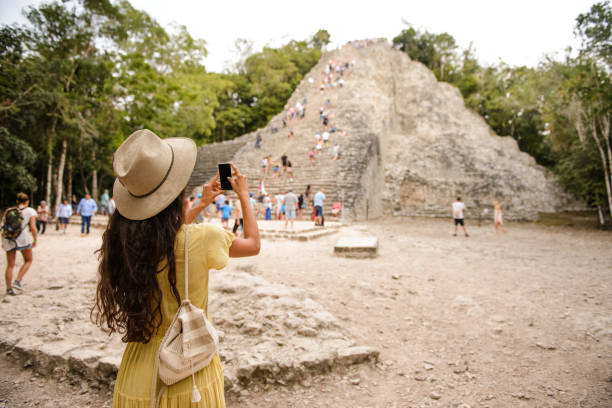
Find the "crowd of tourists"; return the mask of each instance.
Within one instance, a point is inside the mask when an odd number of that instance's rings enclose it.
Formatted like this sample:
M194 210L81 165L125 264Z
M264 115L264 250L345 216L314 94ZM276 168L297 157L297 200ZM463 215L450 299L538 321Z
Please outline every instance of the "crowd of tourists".
M272 219L285 220L291 227L292 211L287 212L285 197L289 196L290 203L293 192L286 189L281 193L271 195L267 193L264 186L268 177L274 179L285 178L291 182L294 178L294 164L285 152L278 157L273 157L270 153L261 158L261 176L258 187L255 214L261 218L268 220ZM308 162L313 166L325 157L332 161L338 160L341 156L339 140L346 135L345 131L333 124L330 117L330 111L332 107L332 99L337 100L339 94L333 93L324 98L317 111L320 129L315 132L315 138L313 146L308 151ZM320 94L344 87L346 78L353 76L355 61L340 61L334 58L329 60L325 65L321 73L322 77L320 85L316 85L313 78L309 78L307 82L318 87ZM287 137L290 142L295 136L294 125L305 118L308 107L308 99L304 96L294 104L290 105L281 120L283 128L287 128ZM305 212L310 211L310 218L317 225L324 225L323 215L317 216L314 197L305 191L297 196L296 209L296 219L302 220ZM341 212L341 205L340 201L333 201L331 215L337 217ZM254 148L261 149L264 139L262 132L257 132ZM278 133L278 127L274 121L271 125L271 133Z

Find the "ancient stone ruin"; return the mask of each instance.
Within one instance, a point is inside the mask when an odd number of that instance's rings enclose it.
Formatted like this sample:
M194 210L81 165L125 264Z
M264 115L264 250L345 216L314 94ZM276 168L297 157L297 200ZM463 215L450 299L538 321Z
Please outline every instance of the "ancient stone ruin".
M457 195L461 195L472 216L491 206L494 198L501 203L506 219L538 219L538 212L553 212L563 210L576 205L561 190L547 170L536 164L532 157L520 151L514 139L496 135L482 117L465 106L459 91L449 84L437 81L433 73L422 64L411 60L406 54L390 47L386 41L379 41L363 49L357 49L351 44L326 53L296 89L283 112L274 117L268 126L259 130L263 138L260 149L254 147L256 132L242 136L234 140L201 147L198 154L198 164L188 187L194 188L213 175L218 162L233 160L249 178L251 190L255 191L262 176L261 161L269 153L276 162L284 152L293 163L294 179L265 177L266 190L273 194L292 188L298 194L310 183L314 191L324 188L328 197L325 211L329 213L333 200L341 201L345 210L344 215L356 219L365 219L385 215L450 216L450 205ZM340 160L331 161L331 147L324 150L313 165L309 163L308 152L315 144L315 133L323 131L318 112L321 105L329 112L330 124L345 131L345 137L332 132L329 144L339 143ZM344 86L319 90L326 64L333 58L340 63L353 62L352 72L343 74ZM282 126L288 108L305 98L307 102L306 117L294 123L294 138L288 139L289 127Z
M213 275L210 281L210 309L215 326L220 332L220 357L223 362L226 392L237 393L246 388L274 384L291 384L334 370L342 370L359 363L377 363L379 350L369 346L357 344L338 319L302 290L268 282L257 274L255 265L245 264L234 270L228 269ZM25 292L20 296L4 298L0 305L0 350L20 361L25 368L32 368L41 375L72 382L87 381L94 387L113 384L125 345L120 339L120 335L106 336L89 321L89 312L97 281L84 275L58 277L52 284Z

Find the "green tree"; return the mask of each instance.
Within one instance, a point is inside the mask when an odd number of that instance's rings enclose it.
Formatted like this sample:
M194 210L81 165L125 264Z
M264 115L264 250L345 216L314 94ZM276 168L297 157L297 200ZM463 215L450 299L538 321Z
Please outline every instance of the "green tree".
M611 70L612 32L610 26L612 22L612 10L608 1L594 4L588 13L580 14L577 19L576 30L582 41L583 47L580 51L580 55L573 63L573 74L567 82L568 91L568 117L574 124L580 142L586 150L590 143L594 143L600 159L606 193L608 212L612 215L612 141L610 131L610 126L612 106L612 80L610 74Z
M316 49L320 50L326 46L330 43L330 39L331 37L328 31L324 29L320 29L313 35L310 41L312 47L316 48Z
M588 13L582 13L577 17L576 22L575 33L581 38L582 42L581 54L593 57L609 67L612 66L612 9L608 0L593 5Z

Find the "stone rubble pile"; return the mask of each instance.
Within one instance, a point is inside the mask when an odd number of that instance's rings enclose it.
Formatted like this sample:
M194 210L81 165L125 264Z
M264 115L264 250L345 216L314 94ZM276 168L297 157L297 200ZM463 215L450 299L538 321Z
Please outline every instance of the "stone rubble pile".
M240 271L225 270L211 273L211 280L209 313L217 329L221 331L220 355L224 368L226 391L239 393L247 387L271 384L286 384L306 380L311 376L325 373L339 367L378 360L379 351L371 347L357 346L338 320L303 291L268 282L254 273L255 265L245 265ZM29 290L18 297L4 297L0 305L0 350L22 361L23 367L33 367L37 373L64 381L85 381L90 385L113 384L124 347L119 335L107 336L90 322L90 310L95 292L95 280L70 281L59 279L43 288Z

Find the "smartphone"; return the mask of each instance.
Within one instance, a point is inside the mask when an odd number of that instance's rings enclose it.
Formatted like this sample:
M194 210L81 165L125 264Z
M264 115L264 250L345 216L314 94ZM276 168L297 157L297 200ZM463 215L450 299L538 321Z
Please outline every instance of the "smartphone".
M220 184L222 190L232 190L232 188L231 184L228 179L228 177L231 177L231 167L229 163L220 163L218 164Z

